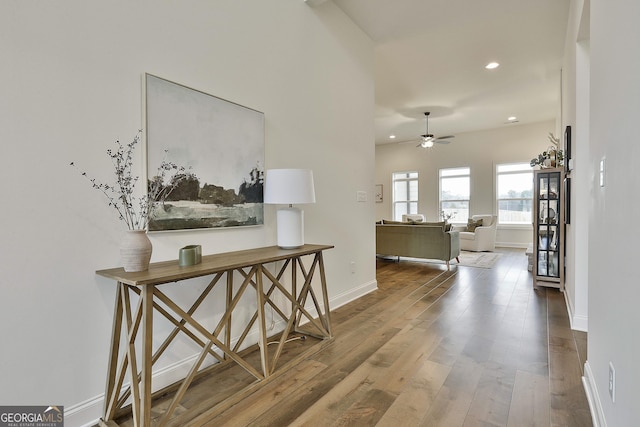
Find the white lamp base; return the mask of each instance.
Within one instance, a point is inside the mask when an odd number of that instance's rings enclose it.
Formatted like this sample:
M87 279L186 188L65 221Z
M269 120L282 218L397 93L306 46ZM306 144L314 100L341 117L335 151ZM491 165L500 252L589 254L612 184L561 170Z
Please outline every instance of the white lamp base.
M304 213L300 208L293 207L283 208L277 210L277 245L284 249L289 249L298 248L304 245Z

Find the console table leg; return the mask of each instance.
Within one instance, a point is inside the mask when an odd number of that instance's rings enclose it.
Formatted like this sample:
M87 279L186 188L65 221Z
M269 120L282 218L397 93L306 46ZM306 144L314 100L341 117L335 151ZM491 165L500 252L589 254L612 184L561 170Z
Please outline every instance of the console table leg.
M152 377L152 354L153 322L153 303L154 285L144 285L142 292L142 360L141 383L141 406L140 410L142 426L151 426L151 393L152 389L151 385Z
M104 409L103 414L103 420L106 422L113 418L116 409L116 405L119 389L118 391L116 385L117 368L119 355L121 334L123 310L121 298L122 289L125 285L121 282L118 282L116 290L112 330L111 346L109 358L109 362L106 389Z
M266 329L265 313L264 308L265 302L265 298L263 290L263 266L259 265L254 270L256 281L256 286L257 308L259 328L259 343L261 355L261 362L265 380L270 374L268 359L268 343Z
M323 320L323 324L326 330L329 334L329 338L333 337L331 326L330 313L329 301L326 282L325 269L323 260L323 256L322 251L318 253L319 260L319 264L321 285L323 296L324 316L319 312L319 317Z
M231 309L233 301L233 271L229 271L226 273L227 277L226 300L225 305L225 313L229 313L225 326L225 335L224 342L227 347L231 349L231 337L232 311ZM225 351L223 354L224 359L227 360L228 356Z

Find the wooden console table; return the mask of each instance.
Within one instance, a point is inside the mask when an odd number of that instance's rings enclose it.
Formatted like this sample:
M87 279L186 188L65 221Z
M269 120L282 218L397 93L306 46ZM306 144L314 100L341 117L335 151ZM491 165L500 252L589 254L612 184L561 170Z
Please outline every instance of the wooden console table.
M114 419L123 413L123 408L130 401L134 425L146 427L152 425L151 413L152 393L152 366L181 331L201 347L201 351L189 373L182 381L172 401L156 425L165 425L198 372L207 355L211 355L221 362L234 361L261 382L277 371L277 362L290 333L295 332L326 339L332 337L329 305L322 252L334 246L307 244L298 249L282 249L276 246L204 256L201 263L193 266L180 267L177 260L153 263L146 272L128 273L122 268L99 270L97 274L117 281L117 286L104 409L101 425L116 426ZM226 309L214 330L209 330L195 320L193 315L222 277L226 277ZM213 275L212 279L192 305L185 310L172 301L158 286L207 275ZM231 338L232 312L247 289L255 289L257 301L256 311L236 343L232 345ZM266 303L287 323L275 349L268 353L265 313ZM239 350L256 321L259 332L259 346L261 367L255 368L240 355ZM152 345L154 308L175 326L162 344L154 350ZM276 288L291 303L291 314L287 315L271 299ZM320 301L312 286L312 279L318 269L322 295ZM280 282L288 268L291 272L291 285L289 290ZM284 263L274 275L265 265L279 261ZM310 296L317 318L304 308ZM239 275L244 278L234 294L233 279ZM308 270L301 260L310 255L313 259ZM297 284L298 270L305 280L301 287ZM299 328L302 318L308 321L303 331ZM130 387L122 388L128 372ZM142 353L139 358L141 366L138 370L137 348ZM120 345L123 335L126 341L121 353ZM138 299L131 300L132 293L138 294ZM139 337L142 343L135 347Z

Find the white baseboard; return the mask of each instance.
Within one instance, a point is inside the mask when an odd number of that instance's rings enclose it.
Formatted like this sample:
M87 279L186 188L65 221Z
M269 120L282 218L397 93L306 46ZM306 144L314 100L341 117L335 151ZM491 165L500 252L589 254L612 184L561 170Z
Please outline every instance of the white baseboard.
M65 425L86 427L95 426L98 422L103 413L105 394L100 395L81 403L68 407L64 407L64 417ZM161 389L177 382L186 377L193 366L199 354L194 354L192 356L162 368L153 373L152 382L154 391ZM257 331L249 334L246 338L247 342L257 342L258 338ZM275 323L274 331L280 331L284 329L285 323L281 321ZM201 369L208 367L218 362L211 360L202 364ZM123 388L129 387L127 382Z
M594 427L607 427L598 391L596 386L594 377L588 361L584 365L584 375L582 378L583 385L587 398L591 414Z
M569 317L571 329L584 332L588 332L588 317L581 315L576 315L575 310L572 303L570 297L565 289L564 296L565 302L567 310Z
M528 245L527 243L509 242L496 242L495 245L497 247L511 248L526 249Z
M64 409L64 423L68 426L90 427L96 425L102 414L104 402L104 394L102 394L85 401L69 407L65 406Z
M64 411L65 425L72 427L88 427L96 425L102 415L105 397L104 393L95 397L71 406L65 406ZM157 390L172 384L186 377L194 362L198 355L196 354L157 371L153 373L153 389ZM335 309L373 291L377 290L377 281L373 280L349 291L330 299L330 306ZM244 342L258 342L258 332L256 331L249 334ZM272 330L274 332L283 330L285 326L285 322L281 320L277 322ZM306 307L312 316L317 316L315 307Z
M574 315L570 317L571 325L572 329L579 331L586 332L588 332L588 318L589 317L585 316Z
M358 287L350 290L335 297L331 299L331 306L334 310L365 295L378 289L376 280L372 280L371 282L365 283Z

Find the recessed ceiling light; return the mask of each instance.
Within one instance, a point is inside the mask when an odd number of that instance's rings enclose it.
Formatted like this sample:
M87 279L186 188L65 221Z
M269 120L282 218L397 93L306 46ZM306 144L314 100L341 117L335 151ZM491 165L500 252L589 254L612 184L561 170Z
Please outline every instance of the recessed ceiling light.
M513 121L517 120L517 117L515 116L511 116L506 119L509 121Z
M498 67L499 67L500 64L496 62L490 62L484 67L487 69L494 69Z
M390 134L389 139L394 139L397 137L395 135L391 135Z

